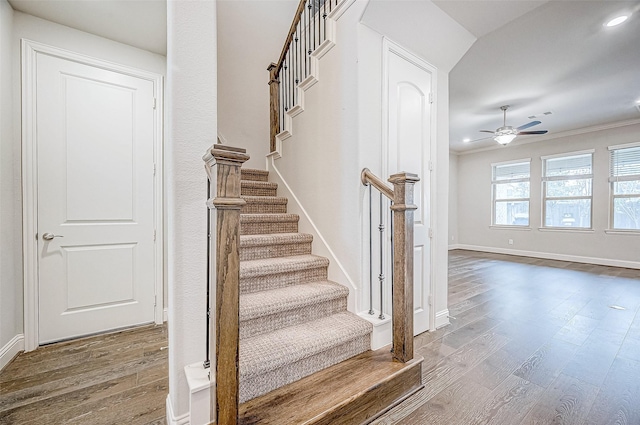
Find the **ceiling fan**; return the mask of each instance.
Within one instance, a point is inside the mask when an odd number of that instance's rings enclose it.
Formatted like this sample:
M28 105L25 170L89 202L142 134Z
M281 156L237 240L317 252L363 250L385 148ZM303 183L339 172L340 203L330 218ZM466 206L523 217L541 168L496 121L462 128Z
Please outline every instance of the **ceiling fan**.
M539 135L546 134L548 130L528 131L521 131L542 123L539 121L532 121L516 128L506 125L506 112L510 105L505 105L500 107L503 112L504 119L502 128L500 127L494 131L486 130L480 130L481 132L492 133L495 141L504 146L508 144L516 138L516 136L525 135ZM483 140L489 138L489 137L478 139L473 141Z

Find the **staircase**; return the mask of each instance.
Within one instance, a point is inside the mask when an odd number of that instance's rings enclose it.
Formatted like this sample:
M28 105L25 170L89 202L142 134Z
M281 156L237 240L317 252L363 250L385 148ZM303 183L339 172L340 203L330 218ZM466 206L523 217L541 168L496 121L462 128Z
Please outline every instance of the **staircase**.
M268 171L241 169L241 196L246 202L241 211L240 220L240 381L239 400L243 403L369 350L372 324L347 311L348 288L327 279L328 259L311 254L312 235L298 233L298 216L287 212L287 198L277 197L277 184L268 182Z

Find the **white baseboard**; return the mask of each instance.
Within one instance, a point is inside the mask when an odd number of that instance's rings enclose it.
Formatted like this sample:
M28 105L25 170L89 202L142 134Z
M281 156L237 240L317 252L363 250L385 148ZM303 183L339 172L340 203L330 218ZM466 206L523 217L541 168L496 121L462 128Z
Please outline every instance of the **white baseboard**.
M166 402L166 421L167 425L189 425L189 413L186 413L177 417L174 415L170 397L170 395L167 395Z
M0 349L0 370L2 370L19 352L24 351L24 334L19 334L15 336Z
M442 327L450 324L449 319L449 311L450 310L446 309L436 313L435 320L435 328L438 329Z
M448 246L448 250L462 249L460 244L451 244Z
M555 260L589 264L636 269L640 269L640 262L601 258L589 257L541 252L509 249L461 244L457 244L455 249L459 249L484 252L536 258Z
M164 308L163 313L163 322L167 322L168 320L168 309L166 308Z

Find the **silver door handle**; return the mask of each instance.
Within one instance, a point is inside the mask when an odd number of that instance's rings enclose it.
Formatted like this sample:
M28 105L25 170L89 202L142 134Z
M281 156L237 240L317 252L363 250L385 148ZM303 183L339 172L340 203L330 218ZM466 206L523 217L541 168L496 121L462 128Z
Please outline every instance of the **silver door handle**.
M58 238L65 237L62 235L55 235L51 233L47 232L46 234L45 232L42 236L43 239L49 241L55 239L53 238Z

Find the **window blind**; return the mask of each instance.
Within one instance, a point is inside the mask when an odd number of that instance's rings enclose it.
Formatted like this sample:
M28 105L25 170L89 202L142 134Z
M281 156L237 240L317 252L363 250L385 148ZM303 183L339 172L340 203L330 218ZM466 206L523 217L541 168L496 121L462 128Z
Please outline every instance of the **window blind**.
M528 179L530 176L530 162L523 162L519 163L516 163L500 165L493 165L493 180L496 181L508 180L517 179Z
M592 153L584 154L566 156L565 157L549 158L544 160L545 166L545 177L574 176L583 176L592 174Z
M618 177L626 177L635 176L640 180L640 146L634 147L616 149L612 149L610 152L610 174L611 180L617 180Z

